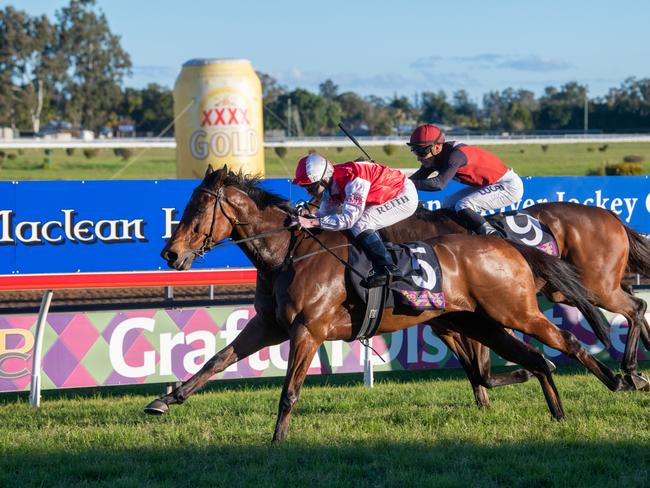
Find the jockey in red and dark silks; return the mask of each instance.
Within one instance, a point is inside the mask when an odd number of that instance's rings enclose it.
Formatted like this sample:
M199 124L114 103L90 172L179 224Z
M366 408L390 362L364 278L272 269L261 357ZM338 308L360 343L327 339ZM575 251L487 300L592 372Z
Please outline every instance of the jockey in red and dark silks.
M437 191L443 189L452 178L469 186L447 197L443 203L443 207L453 208L468 228L478 234L500 234L492 225L487 222L479 212L499 209L520 200L523 195L523 184L521 178L510 168L506 167L497 156L481 148L451 141L445 142L444 135L436 125L425 124L416 128L412 133L408 144L422 166L410 177L418 190L429 191ZM439 172L435 177L428 177L435 171Z
M319 154L310 154L299 161L293 183L304 187L311 196L320 198L321 204L313 219L304 215L297 218L298 224L305 229L319 227L326 230L338 231L349 229L373 263L373 270L365 282L369 288L387 283L389 276L393 279L399 279L404 276L394 263L381 238L376 231L407 218L416 211L418 200L417 191L414 184L399 171L370 161L353 161L335 165Z

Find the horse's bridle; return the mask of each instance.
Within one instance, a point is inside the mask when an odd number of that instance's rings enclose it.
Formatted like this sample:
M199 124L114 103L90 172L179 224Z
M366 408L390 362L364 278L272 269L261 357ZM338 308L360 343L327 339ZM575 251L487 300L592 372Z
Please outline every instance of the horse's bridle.
M205 237L200 249L193 249L192 251L196 256L201 257L214 248L216 243L213 238L214 227L216 222L217 208L218 206L221 210L221 211L233 228L238 225L249 225L245 222L241 222L235 217L230 217L221 204L221 199L224 198L223 186L220 186L217 191L211 189L204 186L199 186L194 189L193 193L205 193L214 197L215 199L209 233Z
M198 186L192 193L205 193L213 196L215 200L209 234L206 235L200 249L192 249L191 252L198 257L202 257L208 252L218 247L223 247L253 240L269 236L287 230L284 226L279 228L264 232L248 237L218 244L213 239L213 235L217 212L218 205L221 211L234 229L235 226L250 225L248 222L242 222L236 217L232 217L227 214L221 202L225 197L222 185L216 191L204 186Z
M193 193L205 193L214 197L215 200L209 234L205 236L203 243L199 249L193 249L190 251L198 257L202 257L208 252L217 247L236 244L264 237L287 230L287 227L282 227L241 239L228 242L217 245L213 238L214 225L216 221L217 205L233 228L239 225L249 225L249 222L241 222L235 217L230 217L221 204L221 200L224 196L223 186L220 186L216 191L204 186L199 186L194 189ZM321 246L322 251L313 253L299 258L296 261L324 252L328 252L346 267L363 278L361 274L338 256L327 246L322 242L308 229L301 229L305 232ZM335 247L345 247L350 244L343 245ZM293 261L293 257L289 260Z

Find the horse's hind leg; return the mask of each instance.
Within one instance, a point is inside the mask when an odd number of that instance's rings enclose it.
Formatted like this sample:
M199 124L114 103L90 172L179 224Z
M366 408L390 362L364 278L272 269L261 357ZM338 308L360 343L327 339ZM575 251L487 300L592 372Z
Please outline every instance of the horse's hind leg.
M529 314L520 314L523 318L504 320L504 325L523 332L536 338L548 346L558 350L580 362L602 381L611 391L618 391L624 389L630 389L628 385L612 372L609 368L586 351L572 333L558 328L547 319L538 309Z
M492 388L526 382L532 377L532 373L525 369L519 369L496 375L493 375L491 371L491 363L490 350L482 344L466 336L460 336L461 348L466 350L471 362L472 367L479 379L481 385L487 388ZM453 315L454 321L462 319L464 327L481 326L488 317L483 314L478 313L461 313ZM512 334L511 330L506 330L506 333Z
M534 375L525 369L519 369L496 375L491 374L491 364L490 349L478 342L468 337L449 330L445 327L431 326L434 330L456 356L465 371L472 386L476 402L479 407L488 407L490 403L486 388L490 388L526 382ZM445 317L445 321L451 321L464 328L471 326L472 322L481 323L485 318L474 313L456 313ZM435 323L445 323L441 320L436 320Z
M322 342L315 339L310 332L304 325L291 325L292 335L290 345L290 352L285 380L279 403L277 422L273 438L273 442L281 442L286 438L290 418L293 408L299 397L300 390L307 374L311 362L318 348Z
M601 293L602 290L596 290L595 300L595 304L612 312L621 314L626 318L628 325L628 334L626 339L624 355L621 364L621 368L624 372L626 381L632 385L635 389L644 390L650 389L650 381L638 372L638 355L639 339L647 330L647 323L644 316L646 308L646 303L641 298L635 297L621 286L609 294Z
M168 406L174 404L181 404L192 394L201 387L214 375L224 370L232 364L258 351L264 347L280 343L288 339L286 332L277 326L265 323L260 316L256 315L248 323L231 344L227 346L206 362L198 372L169 394L155 400L146 406L144 411L150 414L159 415L168 411Z
M558 420L564 418L565 414L557 389L554 384L549 366L547 362L541 353L508 332L501 325L490 318L476 314L474 323L469 327L458 330L485 345L507 360L521 365L537 377L540 382L549 409L553 417Z
M650 391L650 380L638 371L638 352L639 336L641 336L645 345L648 333L648 324L645 318L645 313L647 305L645 301L633 295L633 290L629 287L621 286L627 299L627 309L626 313L621 313L626 317L628 324L628 336L626 341L624 354L621 366L625 374L625 380L636 389Z
M641 323L641 330L640 335L646 349L650 350L650 325L645 318L645 313L647 309L647 303L642 299L634 295L634 291L633 286L621 283L621 287L623 290L635 303L637 311L637 316Z

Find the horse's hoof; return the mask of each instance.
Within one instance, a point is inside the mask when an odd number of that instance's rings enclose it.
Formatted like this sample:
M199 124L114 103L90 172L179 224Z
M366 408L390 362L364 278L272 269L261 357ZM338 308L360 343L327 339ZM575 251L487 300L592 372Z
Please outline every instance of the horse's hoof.
M650 391L650 380L644 375L640 373L625 373L624 380L636 390L641 391Z
M555 371L557 368L555 364L550 360L548 358L544 357L545 360L551 372Z
M158 399L156 399L149 404L144 408L144 412L151 415L162 415L168 412L169 408L167 404Z

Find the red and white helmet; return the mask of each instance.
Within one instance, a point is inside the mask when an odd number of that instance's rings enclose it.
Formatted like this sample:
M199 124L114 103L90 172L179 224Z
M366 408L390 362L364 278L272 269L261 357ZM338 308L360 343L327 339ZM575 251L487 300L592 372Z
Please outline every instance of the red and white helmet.
M333 172L333 167L331 162L319 154L313 153L301 159L298 164L293 182L293 184L300 185L308 185L322 181L325 178L332 176Z

